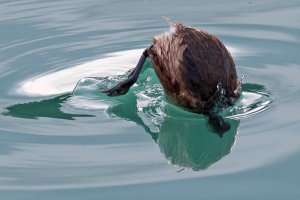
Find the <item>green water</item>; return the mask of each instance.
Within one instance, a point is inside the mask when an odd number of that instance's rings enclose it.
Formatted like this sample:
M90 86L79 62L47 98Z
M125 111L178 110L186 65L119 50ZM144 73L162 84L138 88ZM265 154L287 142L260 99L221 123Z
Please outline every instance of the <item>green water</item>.
M141 0L129 1L44 1L29 0L25 1L0 1L0 93L0 199L299 199L300 170L299 102L300 40L300 1L293 0L284 2L275 0L271 1L172 1ZM114 98L108 97L98 91L101 86L110 87L124 78L123 74L135 66L144 48L148 47L153 36L169 29L161 16L209 31L219 37L233 54L239 77L245 76L242 88L242 96L234 106L225 110L221 113L232 128L221 137L210 128L207 117L186 112L167 102L150 62L145 63L147 68L127 95Z

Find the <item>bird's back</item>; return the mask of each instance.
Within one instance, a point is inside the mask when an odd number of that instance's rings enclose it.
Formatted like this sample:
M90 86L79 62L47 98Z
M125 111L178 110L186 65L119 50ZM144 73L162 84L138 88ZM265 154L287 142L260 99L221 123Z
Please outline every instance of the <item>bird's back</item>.
M179 24L172 24L169 32L163 33L153 38L153 46L149 49L149 54L154 66L154 68L167 95L174 103L189 110L201 113L205 112L203 109L203 103L207 101L216 93L218 84L222 85L226 92L225 97L232 98L236 97L235 91L238 86L237 76L234 62L230 54L224 45L214 36L206 32Z

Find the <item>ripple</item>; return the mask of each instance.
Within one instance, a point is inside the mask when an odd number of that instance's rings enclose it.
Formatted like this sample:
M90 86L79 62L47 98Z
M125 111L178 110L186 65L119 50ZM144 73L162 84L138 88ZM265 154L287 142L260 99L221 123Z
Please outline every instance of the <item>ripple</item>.
M266 92L267 91L262 91L263 86L256 84L252 84L248 83L242 85L242 94L239 100L235 104L233 107L228 109L224 111L226 117L234 119L240 119L245 118L264 111L268 109L272 106L273 100L271 94Z
M108 97L99 91L99 88L104 86L109 87L126 78L129 72L122 75L110 75L103 77L88 77L80 79L71 96L67 94L43 101L21 105L17 105L7 109L11 112L6 115L18 117L28 106L27 112L31 115L20 116L27 118L52 117L62 119L75 118L85 116L80 114L67 114L64 110L70 106L76 111L81 110L97 111L104 110L107 115L115 120L119 127L116 131L118 132L122 129L117 119L134 122L153 138L154 143L145 142L118 144L106 144L86 145L70 144L62 141L62 144L36 144L19 142L13 145L13 159L9 159L8 155L1 158L7 161L1 168L4 178L7 173L10 179L1 181L6 185L5 189L14 189L29 190L96 187L113 186L125 184L134 184L167 180L173 180L216 175L235 172L251 168L247 165L240 165L234 169L230 168L231 162L225 159L220 166L217 162L231 152L234 147L239 125L239 119L262 111L261 106L270 100L265 91L264 86L249 83L243 84L241 99L232 110L225 110L223 115L227 116L232 128L222 139L207 127L207 121L206 117L184 111L168 103L164 98L162 88L153 70L148 68L139 78L137 82L127 95L114 98ZM94 67L99 64L91 62L93 64L76 66L68 71L63 70L40 77L39 83L50 81L54 84L55 80L47 77L56 77L59 73L61 77L89 66ZM209 168L205 173L197 174L187 171L177 174L173 172L183 167L192 169L197 171ZM39 109L38 114L30 111L34 107L48 108L47 104L55 106L57 111L50 112ZM170 171L159 154L163 155L167 161L178 168ZM121 151L134 159L123 157L123 159L104 156L108 155L119 155ZM46 181L32 179L33 174L37 173ZM13 173L22 174L22 180L15 181ZM62 156L48 153L58 151L64 152ZM74 142L76 134L67 135ZM136 51L130 51L132 56L136 58ZM103 58L109 60L119 56L114 53L115 57ZM58 183L59 178L63 177L64 182ZM70 85L75 85L68 80L63 79ZM151 176L145 176L145 168ZM83 137L87 139L92 135L88 134ZM106 125L100 122L99 128ZM98 71L100 75L108 72ZM65 91L60 88L57 92ZM148 61L145 65L152 65ZM95 126L92 122L88 126ZM110 64L115 67L115 62ZM36 135L42 136L41 132ZM85 155L92 153L89 157ZM46 127L41 126L41 130ZM33 134L34 130L29 130ZM16 164L15 159L19 160ZM52 135L44 135L48 137Z
M236 12L224 12L224 8L205 3L201 9L209 14L199 20L199 7L189 7L180 17L188 16L186 21L210 31L219 36L229 46L241 75L246 75L247 82L243 84L241 97L234 107L224 110L222 114L231 125L232 129L221 138L207 127L207 117L186 112L168 103L164 98L162 89L153 71L147 70L126 96L114 98L108 97L97 90L102 84L108 87L125 78L122 74L134 67L146 43L145 39L164 27L153 19L148 19L147 12L141 9L144 18L135 19L136 13L125 15L108 10L115 18L95 16L97 6L84 16L80 14L84 8L76 8L76 4L54 2L54 4L21 1L22 3L11 2L2 4L2 21L27 23L29 31L31 26L40 31L49 31L49 35L41 35L36 38L24 38L22 34L18 40L2 43L5 61L20 61L7 66L12 71L11 81L16 87L8 87L12 94L25 99L17 99L13 96L3 100L5 107L0 119L2 124L0 138L0 174L1 190L49 190L79 188L103 187L156 182L217 176L233 173L238 176L254 169L264 168L273 170L270 165L281 163L291 155L299 151L298 121L299 93L298 81L299 67L298 49L299 43L298 8L295 3L288 3L291 8L274 3L253 2L249 11L247 2L234 3L235 6L244 8ZM56 66L56 54L47 55L48 50L58 51L63 61L60 66ZM50 59L37 63L35 67L31 66L37 60L32 58L39 53ZM88 62L80 60L73 51L82 50L80 56L93 61ZM101 50L86 55L82 54L90 47ZM73 53L75 62L65 62L68 56ZM29 71L21 72L23 63L28 63ZM127 2L118 4L119 8L131 5ZM8 71L1 66L1 78ZM218 180L222 179L229 180L228 176L219 176ZM104 11L110 3L104 2ZM17 13L8 17L6 13ZM177 174L181 168L193 170L184 170ZM95 60L100 53L103 57ZM43 67L50 64L52 69ZM213 9L220 13L209 12ZM2 85L11 85L4 81ZM118 51L129 48L133 50ZM36 16L31 13L37 10ZM158 13L160 9L153 9Z

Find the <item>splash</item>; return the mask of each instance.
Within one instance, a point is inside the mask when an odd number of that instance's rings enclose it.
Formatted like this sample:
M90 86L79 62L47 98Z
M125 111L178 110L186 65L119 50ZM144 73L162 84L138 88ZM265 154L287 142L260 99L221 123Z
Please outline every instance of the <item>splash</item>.
M137 100L137 112L149 121L158 122L165 116L166 116L165 109L174 109L186 113L183 115L192 117L197 114L187 112L169 103L164 95L163 89L153 69L146 70L139 78L137 82L130 90L128 95L121 96L112 98L107 96L99 91L100 88L109 88L126 79L132 71L132 69L126 72L122 75L99 77L90 77L82 79L79 81L73 91L73 96L79 96L83 99L91 99L104 102L117 102L129 100L133 95ZM272 104L272 94L267 91L262 85L249 83L242 83L244 79L244 75L240 81L240 85L237 90L240 94L240 96L235 103L225 97L226 91L221 84L216 85L220 92L214 108L215 112L219 112L223 117L234 119L239 119L248 117L254 114L259 113L269 108ZM147 61L146 65L151 65L150 61Z

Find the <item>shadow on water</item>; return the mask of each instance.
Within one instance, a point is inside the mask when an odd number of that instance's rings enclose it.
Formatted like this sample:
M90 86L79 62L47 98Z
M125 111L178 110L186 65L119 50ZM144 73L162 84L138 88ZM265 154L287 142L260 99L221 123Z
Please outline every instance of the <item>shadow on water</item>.
M34 102L30 102L19 104L13 105L6 108L7 112L2 113L7 116L11 116L21 118L36 119L40 117L55 118L60 119L71 120L75 120L75 117L93 117L93 115L80 114L76 114L66 113L62 111L63 105L68 99L70 96L70 94L66 94L59 96L49 99Z

